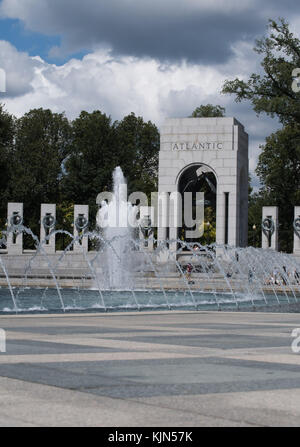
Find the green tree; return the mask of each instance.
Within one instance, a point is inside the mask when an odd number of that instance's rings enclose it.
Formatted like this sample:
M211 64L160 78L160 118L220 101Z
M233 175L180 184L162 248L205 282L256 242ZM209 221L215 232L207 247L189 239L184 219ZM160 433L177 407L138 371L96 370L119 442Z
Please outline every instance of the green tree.
M67 231L72 234L74 230L73 224L74 218L74 208L73 203L69 203L65 201L57 204L56 213L56 230L62 230ZM56 250L64 250L72 241L71 237L63 233L58 233L56 237Z
M90 205L91 215L91 220L94 221L97 209L96 198L99 193L106 190L112 191L112 172L117 166L121 167L128 182L128 192L141 191L147 194L157 190L157 177L159 142L159 133L155 125L150 122L146 123L141 117L137 117L133 114L126 116L122 121L113 123L109 117L99 111L91 113L82 112L79 118L73 122L73 145L72 152L65 164L66 174L62 184L64 193L67 200L79 203L86 203Z
M198 107L195 109L190 117L194 118L211 117L225 117L226 110L222 106L218 105L215 106L211 104L206 104L208 105L202 105Z
M200 240L201 245L210 245L216 242L216 211L212 207L208 206L206 208L205 206L204 218L203 227L200 228L203 230L203 234Z
M6 218L8 195L8 185L11 173L12 167L11 159L15 128L15 119L8 113L4 110L4 106L0 103L0 174L0 228L3 228L5 223ZM0 240L1 238L1 232L0 234Z
M269 20L269 35L257 41L254 51L263 57L261 64L262 70L262 74L253 73L246 82L237 78L233 80L227 80L224 84L222 92L228 94L234 94L236 102L247 100L251 102L256 113L260 114L264 112L272 117L277 116L283 124L291 124L300 123L300 94L294 91L292 87L293 79L293 70L300 67L300 40L291 33L287 22L282 18L277 21Z
M278 204L280 225L279 240L280 250L291 251L293 234L292 227L294 206L298 204L300 200L299 192L300 134L300 94L294 87L293 71L300 66L300 40L290 32L288 23L282 18L277 21L269 20L269 32L267 36L257 41L254 50L263 57L261 64L262 70L260 74L253 73L247 81L238 79L226 81L223 87L222 93L234 94L237 102L247 100L251 102L254 110L258 115L265 113L272 117L277 117L282 124L283 128L274 133L266 139L266 143L260 147L261 151L256 172L262 184L259 194L253 195L249 211L249 224L252 217L257 220L259 207ZM251 229L249 225L249 234L251 234Z
M261 236L262 230L261 226L262 218L262 207L268 203L268 201L262 191L256 193L252 193L249 197L248 220L248 245L256 247L261 247Z
M60 184L63 173L63 162L70 152L71 136L71 129L68 121L64 114L59 114L53 113L49 110L39 109L34 109L25 115L16 122L16 130L15 141L11 161L12 168L8 188L9 200L24 202L25 205L24 210L25 224L31 227L32 231L39 233L40 203L55 203L60 201Z
M291 251L293 244L293 226L294 206L300 203L300 126L287 125L282 129L270 135L266 140L266 144L261 147L262 151L259 157L258 165L256 171L260 180L265 186L264 191L265 205L271 205L276 204L279 208L279 215L280 227L279 240L280 250L285 251Z
M112 182L112 171L118 164L115 127L111 122L111 118L99 111L95 111L91 113L83 111L77 119L75 119L72 125L73 132L72 151L64 165L65 169L65 175L62 182L62 193L64 197L68 202L80 204L86 204L90 205L91 217L94 221L97 209L96 202L96 198L99 193L105 190L110 190Z
M128 186L129 192L140 191L148 195L153 191L157 191L158 158L160 143L160 137L157 127L151 122L144 122L143 117L137 117L132 113L125 117L122 121L115 123L118 153L117 153L118 163L121 167L128 182Z

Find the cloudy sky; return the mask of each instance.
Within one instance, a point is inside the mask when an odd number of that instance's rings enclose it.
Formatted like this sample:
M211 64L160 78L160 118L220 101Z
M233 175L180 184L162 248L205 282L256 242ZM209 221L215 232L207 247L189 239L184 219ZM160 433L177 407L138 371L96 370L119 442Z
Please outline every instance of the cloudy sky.
M0 101L6 104L7 110L19 117L32 108L40 107L49 108L56 112L65 111L69 118L74 118L83 110L91 111L97 109L111 116L114 121L132 112L156 123L159 127L165 117L187 117L198 105L210 103L224 105L228 116L234 116L244 124L250 136L250 170L254 170L260 146L265 137L278 127L278 123L264 116L257 118L248 104L236 104L233 97L219 95L224 80L239 77L246 79L251 73L259 70L259 58L253 51L255 39L265 34L268 19L287 18L295 34L300 28L300 8L298 0L208 0L3 0L0 3L0 66L7 72L7 93L0 93Z

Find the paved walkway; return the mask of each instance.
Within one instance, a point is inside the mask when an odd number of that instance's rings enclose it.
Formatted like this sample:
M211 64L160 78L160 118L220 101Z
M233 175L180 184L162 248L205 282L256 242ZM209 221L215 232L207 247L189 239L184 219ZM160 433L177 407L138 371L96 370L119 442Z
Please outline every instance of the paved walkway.
M300 355L291 351L292 329L300 327L300 314L196 312L173 312L38 316L12 316L0 317L0 327L7 331L7 353L0 353L0 426L179 426L300 426Z

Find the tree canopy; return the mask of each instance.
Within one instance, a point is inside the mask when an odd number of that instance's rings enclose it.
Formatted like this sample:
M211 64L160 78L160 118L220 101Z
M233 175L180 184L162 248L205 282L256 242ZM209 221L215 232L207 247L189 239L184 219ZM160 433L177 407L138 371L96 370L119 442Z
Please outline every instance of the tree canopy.
M300 94L294 90L293 85L294 80L293 75L294 70L300 67L300 41L289 29L289 24L282 18L277 21L273 20L269 20L269 34L266 36L256 41L256 45L254 51L263 57L261 64L262 69L262 73L253 73L247 81L242 80L237 78L233 80L227 80L224 84L222 92L228 94L234 94L236 102L247 100L251 102L254 110L258 114L265 113L273 117L277 116L282 124L300 124Z
M95 111L91 113L83 111L77 119L75 119L72 125L72 137L71 152L64 164L64 176L62 180L62 195L68 200L74 203L83 204L88 204L95 207L95 201L98 193L111 186L111 171L117 161L116 160L114 133L114 128L109 117L99 111Z
M257 41L254 49L262 58L260 73L253 73L247 81L239 79L227 80L221 92L234 95L237 102L244 100L250 101L255 112L259 115L264 113L272 117L277 117L282 125L281 129L267 137L264 145L260 146L261 150L256 171L262 186L258 194L253 194L250 198L249 221L261 211L261 206L275 205L279 206L279 218L280 222L279 241L280 250L292 251L293 234L292 227L294 206L299 205L300 201L300 99L299 88L295 88L295 71L300 65L300 40L290 32L288 23L283 19L276 21L270 19L268 35Z
M62 182L62 195L71 202L88 203L91 207L93 217L96 212L96 197L100 192L112 189L112 172L117 165L121 167L128 182L128 192L141 191L147 194L157 189L158 154L159 150L159 132L155 125L150 122L146 123L141 117L136 117L133 113L127 116L121 121L112 123L111 118L98 111L90 113L84 111L73 123L73 132L72 151L64 165L65 173Z
M225 108L219 105L215 106L211 104L206 104L208 105L201 105L195 109L190 117L194 118L211 117L225 117L226 112Z
M118 163L128 180L128 186L129 192L140 191L149 194L157 190L158 157L160 144L160 136L157 127L151 122L144 122L143 118L137 117L132 113L119 122L115 123L116 139L118 159Z
M38 109L34 109L16 121L14 144L10 154L10 162L12 166L7 186L7 191L10 201L22 202L26 203L26 223L33 225L38 221L41 203L54 203L60 201L60 182L63 174L62 169L62 164L64 160L68 155L70 151L71 135L71 128L67 118L62 114L53 113L49 110Z
M121 166L128 181L129 192L140 191L149 194L157 189L158 154L159 150L159 132L155 125L131 114L113 123L110 117L100 111L88 112L84 111L71 123L64 114L53 113L49 110L39 109L32 110L19 119L13 117L0 106L0 215L2 228L6 218L7 202L23 202L25 222L34 232L39 233L40 203L56 203L58 223L71 225L70 211L75 203L90 205L91 219L94 220L97 209L96 198L99 193L112 188L112 173L116 166Z
M0 104L0 173L1 171L0 180L0 220L5 214L6 208L6 204L9 198L7 188L12 170L12 166L10 158L11 156L13 143L15 132L15 121L13 117L5 111L3 105Z

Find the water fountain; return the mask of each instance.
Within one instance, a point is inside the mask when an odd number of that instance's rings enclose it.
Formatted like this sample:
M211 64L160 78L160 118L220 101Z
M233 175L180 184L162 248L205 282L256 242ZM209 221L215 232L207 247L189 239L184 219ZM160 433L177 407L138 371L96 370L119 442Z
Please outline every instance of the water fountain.
M101 280L102 287L109 289L131 290L132 286L132 271L133 251L130 243L134 238L134 227L137 227L136 218L137 208L127 202L127 194L126 181L120 167L117 167L113 174L113 195L110 203L103 201L97 215L96 219L98 227L103 230L104 253L105 257L103 266L104 270Z
M3 247L11 235L27 234L35 241L36 252L19 255L0 254L0 313L37 312L99 311L137 309L172 309L176 308L204 310L249 309L297 309L300 298L300 258L270 250L232 247L218 244L208 246L176 240L158 241L152 238L153 250L148 249L145 238L153 235L149 219L138 219L138 208L127 202L126 185L121 168L114 170L114 193L109 203L103 201L97 215L98 230L88 231L88 219L81 213L75 222L77 232L75 236L63 230L56 229L54 219L49 217L43 222L47 230L45 238L40 240L31 230L25 227L20 216L14 216L0 242ZM48 240L61 233L68 235L71 241L68 247L61 253L50 253ZM98 251L88 251L83 241L97 241ZM272 224L265 222L264 231L272 231ZM191 278L186 273L186 266L191 265ZM165 263L158 262L161 253L164 253ZM144 235L143 240L137 237L139 231ZM168 248L176 244L176 252Z

